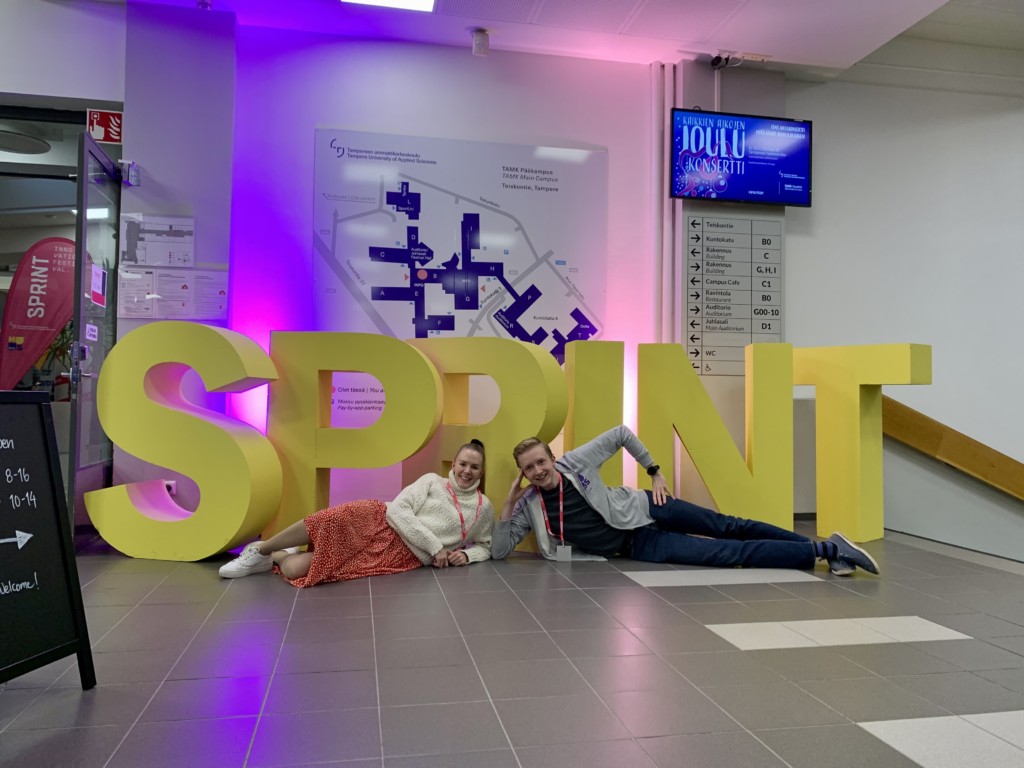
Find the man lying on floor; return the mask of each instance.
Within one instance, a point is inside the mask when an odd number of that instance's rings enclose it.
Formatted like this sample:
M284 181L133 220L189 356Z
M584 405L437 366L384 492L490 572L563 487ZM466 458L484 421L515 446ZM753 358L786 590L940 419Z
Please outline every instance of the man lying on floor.
M813 569L817 560L826 560L833 575L849 576L858 568L878 575L879 565L869 553L838 532L820 542L766 523L725 515L670 496L665 478L642 443L626 426L619 426L568 452L556 461L548 444L533 436L516 445L512 453L520 472L509 491L492 534L491 556L502 560L533 530L544 558L558 560L592 560L619 555L640 561L721 567L748 567ZM651 492L621 486L608 488L600 478L600 467L624 447L652 478Z

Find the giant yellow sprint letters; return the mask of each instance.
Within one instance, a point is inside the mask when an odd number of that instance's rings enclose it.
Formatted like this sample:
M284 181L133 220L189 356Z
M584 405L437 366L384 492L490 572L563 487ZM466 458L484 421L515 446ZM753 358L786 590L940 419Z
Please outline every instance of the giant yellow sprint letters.
M746 461L737 448L686 355L686 347L668 344L645 344L638 347L638 435L657 460L674 455L674 433L678 436L722 514L753 518L792 530L793 500L793 377L791 344L755 344L746 348ZM638 466L638 483L650 483Z
M122 485L85 494L85 503L92 522L105 541L125 554L140 558L193 561L218 553L256 537L276 511L281 497L281 467L272 445L257 429L190 403L181 392L181 380L190 368L199 374L208 392L241 392L276 378L276 368L260 347L247 337L231 331L193 323L170 321L150 324L133 331L113 347L102 368L97 391L97 409L104 430L113 442L133 456L190 476L199 486L201 499L194 513L182 509L169 497L161 479Z
M391 466L416 453L427 443L441 421L442 393L439 373L419 350L395 338L371 334L315 332L274 332L271 338L271 356L282 376L270 386L268 436L280 453L283 472L283 500L280 510L265 532L268 536L328 505L330 467L363 468ZM330 423L331 379L333 371L369 373L381 383L386 403L378 420L367 428L331 428Z
M565 378L570 393L569 408L563 436L563 444L566 452L623 423L624 344L620 342L589 341L567 343L565 351ZM599 471L603 482L609 487L622 485L622 463L618 461L607 461Z
M158 480L123 485L85 495L91 521L110 544L131 556L173 560L196 560L274 532L328 503L328 469L388 466L413 458L409 465L440 472L456 446L477 435L488 444L490 494L498 506L515 472L509 453L513 444L533 433L550 440L565 423L567 449L620 422L623 346L616 342L574 342L567 345L564 377L553 358L532 344L489 338L402 341L379 335L340 333L274 333L270 358L250 339L234 332L186 322L158 322L134 330L114 347L101 372L97 406L103 427L117 446L141 459L194 478L202 496L195 513L178 508ZM841 528L860 541L881 537L881 383L921 384L930 382L930 347L906 344L794 350L787 344L752 345L746 349L746 457L738 451L680 345L652 344L639 346L638 434L658 460L668 463L678 434L721 511L791 527L793 491L792 385L813 384L817 389L817 458L819 534ZM387 400L379 421L363 429L330 428L330 385L333 371L365 372L380 380ZM182 376L194 368L209 391L239 392L270 381L268 438L246 424L191 404L181 392ZM497 415L487 424L468 425L468 379L475 374L493 377L502 400ZM609 461L608 482L618 482L622 465ZM638 485L650 483L638 467Z
M883 537L882 428L882 384L931 384L931 347L917 344L891 344L797 349L793 353L795 384L815 386L816 434L817 530L821 537L840 529L856 541L869 541Z
M408 484L426 472L436 472L451 461L457 448L474 437L484 442L486 451L486 487L489 498L499 507L518 471L511 455L512 448L525 437L538 436L545 440L555 439L565 422L568 403L565 380L559 365L550 353L535 345L499 338L476 337L463 339L418 339L407 342L427 356L442 375L444 394L444 414L437 434L428 447L403 465L403 481ZM486 424L470 424L467 410L468 380L471 375L487 375L498 385L501 401L496 415Z

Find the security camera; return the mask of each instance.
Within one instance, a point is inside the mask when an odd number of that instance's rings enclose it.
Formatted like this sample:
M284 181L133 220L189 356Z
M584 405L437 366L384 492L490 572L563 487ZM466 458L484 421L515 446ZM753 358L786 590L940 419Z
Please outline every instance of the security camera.
M710 65L713 70L719 70L728 66L730 60L729 56L716 55L710 60Z

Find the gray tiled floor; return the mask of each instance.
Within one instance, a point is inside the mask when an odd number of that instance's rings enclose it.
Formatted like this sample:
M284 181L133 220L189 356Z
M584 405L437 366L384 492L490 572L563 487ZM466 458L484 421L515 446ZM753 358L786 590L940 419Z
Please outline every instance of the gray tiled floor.
M106 552L78 557L99 685L83 693L71 657L11 681L0 690L0 766L30 766L334 766L392 768L702 767L721 768L933 767L927 741L956 733L956 749L994 755L1024 766L1024 746L1010 737L1024 720L1024 568L897 536L868 545L883 567L884 577L834 578L819 566L813 580L715 584L715 575L624 561L567 565L526 558L439 571L434 569L296 590L270 574L224 582L215 572L223 560L191 564L137 561ZM743 650L707 626L746 623L826 628L831 644ZM909 621L963 634L961 639L863 643L864 626L887 627ZM686 586L641 586L626 573L647 574L659 570L686 573ZM833 642L844 621L855 620L848 644Z

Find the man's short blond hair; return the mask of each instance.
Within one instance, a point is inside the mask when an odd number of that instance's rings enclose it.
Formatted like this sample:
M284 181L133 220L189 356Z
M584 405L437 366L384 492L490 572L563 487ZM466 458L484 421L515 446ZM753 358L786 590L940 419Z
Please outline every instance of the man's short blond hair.
M549 457L554 461L554 457L550 447L546 442L537 437L530 437L517 444L513 449L512 453L517 466L519 466L519 457L527 451L539 445L543 446Z

